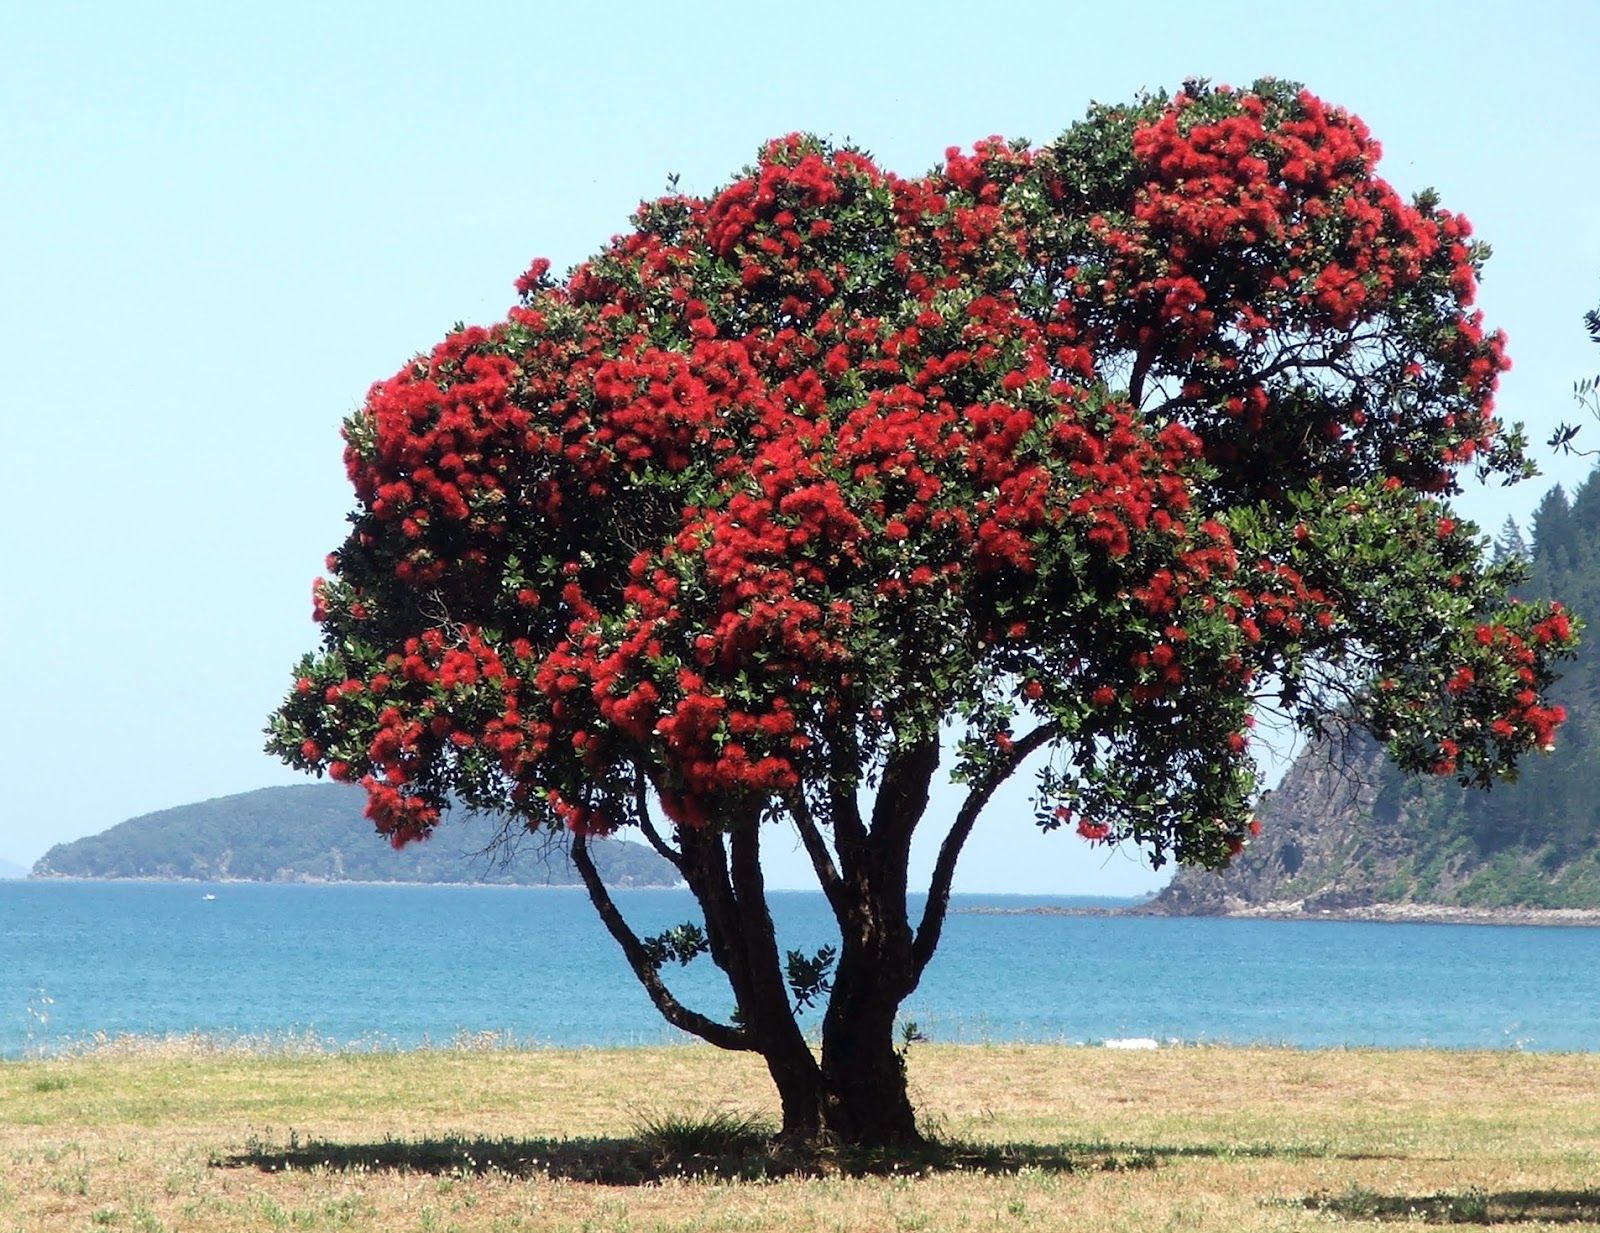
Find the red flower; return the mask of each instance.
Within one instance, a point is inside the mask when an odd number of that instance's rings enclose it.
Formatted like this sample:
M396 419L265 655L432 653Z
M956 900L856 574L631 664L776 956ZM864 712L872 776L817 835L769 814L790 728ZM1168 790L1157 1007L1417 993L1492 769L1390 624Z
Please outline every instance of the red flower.
M537 258L530 265L526 272L516 280L516 290L523 295L527 295L543 283L548 273L551 264L549 260L544 258Z

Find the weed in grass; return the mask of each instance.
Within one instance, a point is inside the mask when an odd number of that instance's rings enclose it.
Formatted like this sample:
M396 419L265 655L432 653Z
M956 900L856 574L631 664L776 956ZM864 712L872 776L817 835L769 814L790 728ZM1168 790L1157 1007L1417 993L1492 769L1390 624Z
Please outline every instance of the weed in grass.
M253 1198L252 1205L257 1213L266 1220L270 1227L276 1229L285 1229L290 1227L290 1217L288 1212L276 1201L269 1196L257 1194Z
M132 1227L136 1233L168 1233L167 1228L153 1213L143 1208L137 1208L132 1213Z
M24 1042L24 1056L36 1056L46 1049L47 1032L54 1000L46 991L43 985L39 985L31 996L26 1006L26 1017L27 1025Z
M89 1175L87 1169L80 1166L54 1178L51 1183L53 1189L64 1196L87 1196L89 1189Z
M175 1198L181 1194L195 1194L199 1191L204 1175L200 1169L192 1165L186 1165L167 1171L164 1176L162 1187L168 1198Z
M420 1048L406 1050L397 1039L377 1031L339 1040L312 1029L291 1028L280 1031L256 1033L191 1031L156 1034L94 1032L24 1047L24 1056L59 1062L72 1060L130 1058L175 1061L228 1058L333 1058L349 1061L376 1056L424 1052L431 1053L505 1051L518 1047L511 1032L462 1032L443 1044L426 1040Z
M490 1052L511 1050L517 1043L509 1030L491 1030L469 1031L462 1030L456 1033L451 1039L447 1047L451 1050L462 1052Z
M754 1153L763 1149L775 1135L775 1127L764 1116L730 1109L713 1108L694 1112L672 1111L643 1111L636 1114L633 1129L640 1146L671 1159L715 1158Z

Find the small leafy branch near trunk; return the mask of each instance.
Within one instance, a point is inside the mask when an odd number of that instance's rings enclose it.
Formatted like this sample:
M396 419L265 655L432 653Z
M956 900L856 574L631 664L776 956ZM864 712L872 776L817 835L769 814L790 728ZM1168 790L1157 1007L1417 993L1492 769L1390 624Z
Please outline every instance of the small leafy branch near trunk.
M723 190L645 202L627 232L558 281L536 261L504 322L459 330L376 387L345 427L354 526L314 589L323 636L271 724L270 748L294 765L366 785L373 822L398 845L426 837L446 799L573 833L572 856L597 910L657 1008L672 1024L723 1047L760 1053L782 1096L784 1133L871 1145L917 1140L894 1024L938 947L957 863L996 787L1031 766L1040 822L1091 843L1136 842L1160 859L1222 865L1252 837L1252 718L1265 707L1308 729L1333 714L1377 732L1402 767L1487 784L1551 741L1563 714L1545 696L1578 626L1560 607L1506 604L1520 561L1488 561L1483 540L1447 504L1465 467L1510 481L1529 473L1520 436L1491 412L1505 346L1470 307L1486 248L1429 194L1407 204L1374 172L1379 150L1359 121L1296 87L1268 80L1241 92L1191 82L1178 94L1101 107L1047 146L989 139L910 180L811 136L779 138ZM703 920L641 939L595 872L586 837L630 826L682 874ZM811 954L780 947L767 906L760 847L775 826L797 835L838 926L838 940ZM738 1012L725 1022L679 1001L663 971L704 953L725 974ZM921 915L910 913L909 847L925 826L941 830ZM950 816L929 816L930 789L943 764L961 793ZM819 1057L796 1017L822 1007Z
M1558 425L1547 444L1552 448L1566 454L1593 456L1600 452L1596 450L1579 449L1575 442L1581 430L1581 425L1564 422ZM1600 376L1582 379L1574 383L1574 399L1592 418L1600 418ZM1591 340L1600 345L1600 308L1586 313L1583 319Z

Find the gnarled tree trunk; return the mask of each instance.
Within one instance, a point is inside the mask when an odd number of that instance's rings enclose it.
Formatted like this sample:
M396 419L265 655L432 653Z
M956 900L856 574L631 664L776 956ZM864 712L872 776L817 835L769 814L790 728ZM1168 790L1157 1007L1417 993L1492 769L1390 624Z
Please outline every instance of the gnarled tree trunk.
M821 1072L826 1091L825 1128L840 1141L857 1145L878 1147L918 1145L922 1141L909 1095L903 1056L895 1049L894 1024L900 999L874 979L865 988L858 982L836 987L823 1027Z
M787 803L840 931L840 946L822 1026L820 1058L800 1029L766 898L760 859L761 820L754 810L726 820L721 827L677 827L671 844L654 829L644 804L645 780L640 778L642 830L654 849L678 869L704 914L706 949L727 978L739 1013L725 1024L681 1006L660 977L660 955L633 933L610 898L580 835L573 838L572 858L600 915L659 1011L671 1024L722 1048L760 1053L780 1096L783 1138L803 1142L824 1139L861 1148L906 1147L922 1144L895 1035L897 1009L916 988L937 944L948 904L955 863L978 815L996 786L1051 735L1047 726L1016 742L1012 757L989 778L972 787L941 847L923 916L914 931L908 916L908 866L911 838L926 807L940 749L933 737L898 751L885 766L870 820L861 815L849 777L841 776L827 805L831 836L826 836L802 797Z

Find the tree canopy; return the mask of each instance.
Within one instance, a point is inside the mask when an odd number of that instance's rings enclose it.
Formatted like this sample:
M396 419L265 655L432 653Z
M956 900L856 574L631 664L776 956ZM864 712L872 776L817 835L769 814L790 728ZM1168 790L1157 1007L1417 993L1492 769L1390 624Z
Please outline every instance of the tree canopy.
M890 1111L892 1015L934 953L958 856L996 785L1034 758L1040 825L1217 866L1249 840L1256 773L1249 749L1253 712L1272 705L1306 728L1336 717L1375 730L1401 766L1484 784L1551 740L1562 715L1544 696L1577 631L1560 606L1505 603L1516 562L1490 563L1483 540L1447 504L1465 467L1510 481L1528 473L1520 436L1492 414L1505 343L1471 307L1485 247L1429 194L1408 204L1374 171L1380 151L1360 121L1295 86L1268 80L1240 91L1198 83L1122 106L1100 106L1049 145L989 138L916 179L887 172L862 151L792 134L709 197L672 194L641 206L629 230L559 281L535 261L505 321L458 330L374 388L345 426L354 526L314 592L323 638L272 723L270 747L294 765L366 785L371 819L398 844L425 836L448 799L525 818L585 835L635 825L682 870L705 911L703 945L729 976L740 1014L722 1025L679 1006L658 973L665 951L635 939L595 878L589 891L664 1014L721 1045L762 1050L784 1096L786 1126L879 1141L913 1135L902 1076ZM784 819L797 829L840 924L819 1066L795 1029L778 950L760 893L760 822ZM907 850L949 750L966 797L946 827L927 904L915 929L907 915Z

